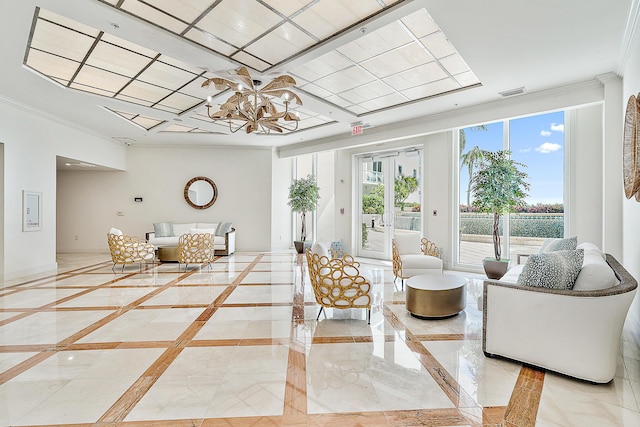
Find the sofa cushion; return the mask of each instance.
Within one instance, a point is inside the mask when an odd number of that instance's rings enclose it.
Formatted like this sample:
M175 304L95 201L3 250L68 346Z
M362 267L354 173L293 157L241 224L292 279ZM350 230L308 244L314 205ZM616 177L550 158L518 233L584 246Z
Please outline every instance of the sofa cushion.
M155 237L152 239L150 239L150 241L153 245L158 246L177 246L179 237L177 236L171 236L167 237Z
M577 235L569 238L549 238L544 241L543 244L538 253L543 253L562 250L575 250L577 247Z
M218 225L218 223L197 223L195 228L202 229L216 229Z
M576 249L574 250L562 250L530 255L517 281L519 285L558 289L572 289L579 274L582 267L584 256L584 249Z
M594 251L598 253L601 257L602 259L606 261L606 254L599 249L599 247L594 244L590 242L584 242L577 245L577 249L584 249L586 255L587 251Z
M400 256L402 263L402 268L404 273L407 270L438 269L442 269L443 265L443 261L439 258L427 255L421 254L406 254Z
M322 242L317 241L313 244L311 248L311 253L316 254L320 256L325 256L329 258L331 258L329 254L328 245Z
M417 232L402 232L394 235L394 241L399 254L401 255L406 254L420 254L421 240L421 235Z
M214 235L215 233L215 229L195 228L193 228L189 230L191 234L210 234Z
M215 235L219 236L223 236L227 233L231 231L232 227L232 223L230 222L220 222L217 227L215 231Z
M613 271L606 261L602 258L599 250L588 249L584 251L584 259L582 268L575 282L573 289L587 291L605 289L615 286L619 283Z
M184 234L190 233L191 228L196 228L196 223L175 223L173 224L174 236L180 236Z
M171 222L163 222L161 223L153 223L155 237L169 237L174 236L173 223Z
M524 264L518 264L511 267L503 277L499 279L501 282L505 282L515 284L517 283L519 275L521 274L524 267Z

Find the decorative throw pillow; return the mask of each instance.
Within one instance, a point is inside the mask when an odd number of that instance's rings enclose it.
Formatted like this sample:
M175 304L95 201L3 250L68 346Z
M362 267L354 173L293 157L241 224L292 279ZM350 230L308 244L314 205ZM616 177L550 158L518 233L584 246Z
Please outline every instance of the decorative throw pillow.
M579 274L582 267L584 256L584 249L577 249L575 250L564 250L530 255L517 281L519 285L557 289L572 289Z
M575 250L577 247L577 235L569 238L551 238L544 240L543 244L538 253L543 253L562 250Z
M172 222L164 222L162 223L155 223L153 224L154 228L155 237L174 237L173 224Z
M122 235L123 235L123 232L120 230L114 227L112 227L109 232L109 234Z
M223 236L227 233L231 231L232 227L232 223L228 222L220 222L217 227L215 233L216 236Z

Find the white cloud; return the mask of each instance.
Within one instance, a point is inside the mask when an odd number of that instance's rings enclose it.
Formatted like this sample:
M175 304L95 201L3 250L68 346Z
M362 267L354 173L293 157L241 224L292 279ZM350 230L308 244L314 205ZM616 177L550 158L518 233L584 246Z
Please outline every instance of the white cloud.
M525 149L520 149L519 152L523 153L530 152L531 150L531 148L527 148Z
M546 137L550 136L553 133L549 131L542 130L540 133L541 136Z
M550 128L551 128L552 131L563 132L564 132L564 124L560 124L552 123Z
M562 147L560 144L546 142L541 145L534 150L543 154L546 154L560 150Z

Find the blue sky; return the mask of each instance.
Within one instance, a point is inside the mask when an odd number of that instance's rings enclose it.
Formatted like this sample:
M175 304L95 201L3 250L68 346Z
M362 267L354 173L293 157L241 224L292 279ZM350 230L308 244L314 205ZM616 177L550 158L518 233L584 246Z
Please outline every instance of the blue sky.
M564 128L564 111L510 120L510 149L515 160L527 165L523 170L528 174L531 186L527 200L528 204L547 203L563 203L563 197ZM476 145L487 150L499 150L503 148L503 122L487 124L487 131L467 129L465 153ZM467 197L466 190L468 182L468 168L464 167L460 175L460 203L466 204Z

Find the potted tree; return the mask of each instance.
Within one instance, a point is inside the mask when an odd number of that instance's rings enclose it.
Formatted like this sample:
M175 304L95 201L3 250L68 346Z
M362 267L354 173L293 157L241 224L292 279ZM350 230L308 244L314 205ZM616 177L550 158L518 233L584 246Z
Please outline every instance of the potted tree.
M289 189L289 200L288 205L291 206L293 212L301 213L301 227L300 240L293 242L298 253L303 253L305 248L306 236L306 212L313 212L316 208L317 202L319 198L319 188L313 175L309 175L305 178L294 179Z
M488 278L495 279L500 279L508 269L510 260L501 258L501 247L499 227L500 216L515 211L515 207L525 205L525 198L530 187L527 181L528 175L519 168L527 166L510 158L511 150L502 150L493 152L483 150L482 159L478 164L478 169L471 179L471 190L474 198L472 205L477 208L479 212L493 213L493 232L494 258L484 258L483 265Z

